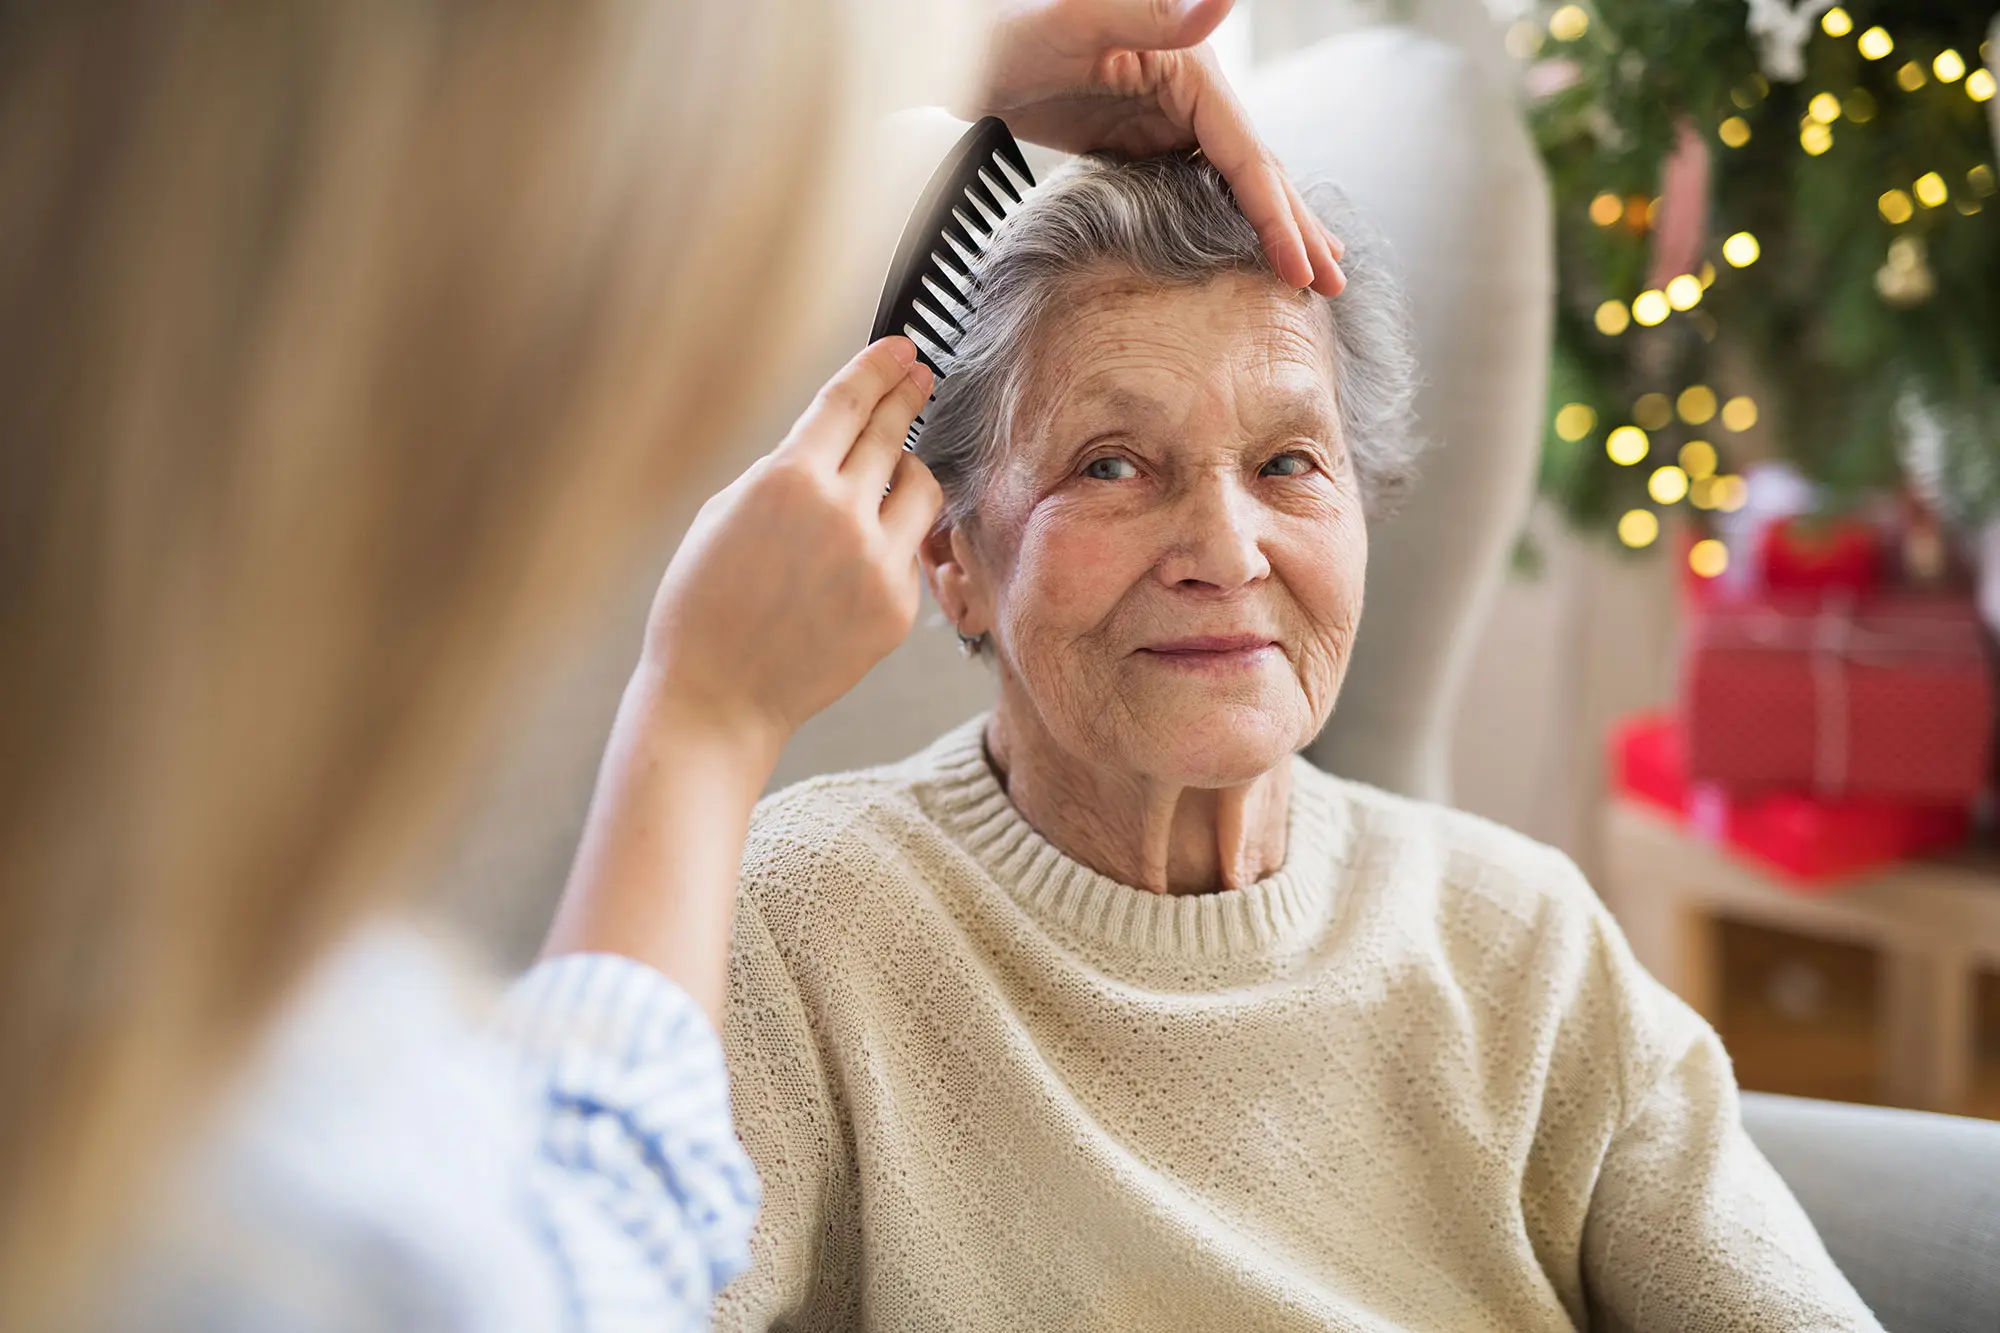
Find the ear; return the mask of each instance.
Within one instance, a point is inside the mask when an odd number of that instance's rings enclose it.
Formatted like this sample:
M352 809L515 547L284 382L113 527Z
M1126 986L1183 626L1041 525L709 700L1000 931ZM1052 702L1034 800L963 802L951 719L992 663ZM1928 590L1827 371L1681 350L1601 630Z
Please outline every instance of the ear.
M990 632L992 625L990 590L983 567L963 526L942 524L932 529L919 548L919 558L926 582L943 612L961 635L973 637Z

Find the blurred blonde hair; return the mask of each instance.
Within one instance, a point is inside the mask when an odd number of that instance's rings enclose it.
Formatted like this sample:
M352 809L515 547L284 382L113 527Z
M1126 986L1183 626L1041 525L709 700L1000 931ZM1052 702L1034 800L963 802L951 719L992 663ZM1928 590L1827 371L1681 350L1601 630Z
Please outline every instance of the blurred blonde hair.
M845 19L832 0L259 3L24 3L0 3L0 867L0 1328L53 1324L142 1183L316 955L393 891L450 800L530 635L630 552L696 453L734 426L777 293L796 280L797 234L827 176Z

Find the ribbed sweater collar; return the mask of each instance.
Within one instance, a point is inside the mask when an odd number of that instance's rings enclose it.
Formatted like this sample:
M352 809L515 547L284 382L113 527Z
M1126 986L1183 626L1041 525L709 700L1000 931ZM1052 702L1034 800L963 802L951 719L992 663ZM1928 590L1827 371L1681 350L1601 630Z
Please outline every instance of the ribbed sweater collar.
M1129 887L1071 859L1039 834L1014 807L988 760L983 741L988 718L983 715L943 736L920 757L927 768L928 806L941 825L1024 910L1053 927L1094 942L1150 956L1213 959L1288 953L1313 941L1329 920L1351 843L1350 811L1336 783L1299 758L1289 801L1287 855L1282 868L1246 889L1184 896L1161 895Z

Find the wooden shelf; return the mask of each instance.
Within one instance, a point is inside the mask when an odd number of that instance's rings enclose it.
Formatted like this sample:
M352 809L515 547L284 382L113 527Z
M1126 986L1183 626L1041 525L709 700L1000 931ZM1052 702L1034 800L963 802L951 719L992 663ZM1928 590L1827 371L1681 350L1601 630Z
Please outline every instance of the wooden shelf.
M1614 799L1606 810L1604 899L1621 922L1641 962L1719 1028L1745 1087L2000 1117L2000 858L1976 854L1898 865L1833 893L1812 897L1781 886L1766 871L1684 830L1672 818L1636 802ZM1817 1004L1786 1004L1772 969L1786 967L1825 989Z
M1878 1016L1881 996L1880 954L1862 946L1807 937L1723 918L1714 923L1719 952L1716 1027L1747 1086L1763 1091L1854 1102L1884 1101L1886 1062Z
M2000 1120L2000 971L1988 969L1980 972L1976 982L1975 1056L1965 1113Z

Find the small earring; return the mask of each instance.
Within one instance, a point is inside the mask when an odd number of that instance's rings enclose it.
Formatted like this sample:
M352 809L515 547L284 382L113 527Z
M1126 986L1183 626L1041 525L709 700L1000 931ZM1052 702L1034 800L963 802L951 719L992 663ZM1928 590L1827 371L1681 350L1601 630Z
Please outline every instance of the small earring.
M985 647L986 637L984 633L974 636L968 636L960 631L957 636L961 655L969 659L978 655Z

